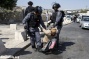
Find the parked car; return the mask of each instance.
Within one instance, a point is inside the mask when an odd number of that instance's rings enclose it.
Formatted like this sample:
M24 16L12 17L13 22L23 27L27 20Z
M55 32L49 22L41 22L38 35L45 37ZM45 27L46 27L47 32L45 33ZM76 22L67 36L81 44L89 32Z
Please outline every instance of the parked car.
M82 16L82 18L80 22L80 27L83 28L88 28L89 30L89 16Z
M67 20L71 20L71 16L69 15L65 15L65 19Z

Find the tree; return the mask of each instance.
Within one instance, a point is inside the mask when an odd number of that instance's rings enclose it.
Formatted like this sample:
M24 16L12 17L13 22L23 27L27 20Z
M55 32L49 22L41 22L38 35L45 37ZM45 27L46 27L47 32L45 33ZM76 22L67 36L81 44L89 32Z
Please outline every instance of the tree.
M0 7L10 10L14 9L12 8L15 7L16 5L17 0L0 0Z
M86 9L82 10L84 9L81 9L80 13L87 13L88 10Z

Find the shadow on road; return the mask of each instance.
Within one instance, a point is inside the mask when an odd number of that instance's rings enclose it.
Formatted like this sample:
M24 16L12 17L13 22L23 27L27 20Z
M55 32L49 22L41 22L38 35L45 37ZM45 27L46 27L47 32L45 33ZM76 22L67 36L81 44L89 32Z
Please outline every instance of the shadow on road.
M25 55L29 54L33 54L31 53L33 52L27 51L22 50L24 51L16 54L14 55L16 56Z
M59 48L52 51L46 52L47 53L38 52L41 53L44 55L45 53L45 55L49 55L53 54L54 55L58 55L64 52L65 50L66 52L66 47L76 44L73 42L61 42L63 43L59 44ZM27 51L23 50L20 52L15 54L15 56L26 55L32 54L32 52L31 51Z
M57 55L63 53L65 50L66 52L66 47L69 46L76 44L73 42L62 42L59 46L59 48L50 52L49 52L43 54L49 55L47 54L52 54Z
M8 38L0 38L2 40L6 40L10 38ZM2 42L5 44L7 42Z
M3 54L2 52L2 56L7 55L8 56L12 55L13 56L18 56L23 55L32 54L32 52L28 51L24 51L24 49L21 50L21 48L10 48L12 49L6 48L6 50ZM17 53L17 51L18 51L18 52Z
M1 39L10 39L8 38L0 38Z
M85 28L81 28L84 30L89 30L89 29Z

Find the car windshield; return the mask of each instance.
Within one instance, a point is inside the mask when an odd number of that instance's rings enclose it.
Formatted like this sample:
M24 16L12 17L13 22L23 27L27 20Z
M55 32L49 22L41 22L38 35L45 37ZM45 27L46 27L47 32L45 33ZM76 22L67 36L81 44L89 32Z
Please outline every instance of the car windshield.
M85 17L84 16L83 21L89 21L89 17Z
M67 18L71 18L71 16L67 16Z

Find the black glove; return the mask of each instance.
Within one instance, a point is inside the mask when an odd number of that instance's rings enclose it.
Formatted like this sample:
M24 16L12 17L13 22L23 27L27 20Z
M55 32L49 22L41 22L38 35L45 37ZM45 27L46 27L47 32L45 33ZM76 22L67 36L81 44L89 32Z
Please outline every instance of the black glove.
M25 23L24 25L24 29L27 29L27 25Z

